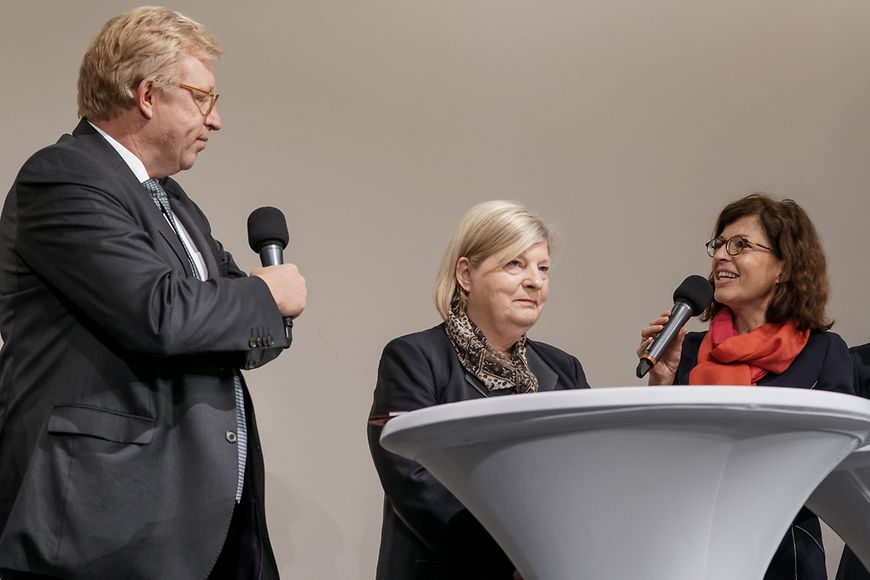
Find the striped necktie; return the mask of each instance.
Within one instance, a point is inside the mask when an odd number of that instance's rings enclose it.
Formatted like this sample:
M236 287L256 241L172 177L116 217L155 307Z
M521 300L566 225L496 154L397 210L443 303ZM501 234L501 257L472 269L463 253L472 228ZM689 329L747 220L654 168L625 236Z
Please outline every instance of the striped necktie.
M237 370L234 374L234 395L236 407L237 445L238 455L238 474L235 498L236 502L240 501L243 490L247 448L247 433L245 417L245 407L240 374ZM180 233L178 224L171 208L167 194L158 179L151 178L143 182L143 186L150 192L153 201L163 214L178 238L186 254L193 276L197 279L202 280L202 276L192 257L192 249L188 247ZM229 432L226 437L230 438Z

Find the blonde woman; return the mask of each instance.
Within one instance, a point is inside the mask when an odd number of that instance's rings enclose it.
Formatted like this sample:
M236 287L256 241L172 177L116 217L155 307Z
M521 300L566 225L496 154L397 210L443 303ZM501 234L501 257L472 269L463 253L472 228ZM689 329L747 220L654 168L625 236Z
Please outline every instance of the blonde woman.
M395 339L387 345L381 358L368 431L370 450L386 495L377 579L514 579L515 568L491 537L461 503L420 465L386 451L378 444L382 426L388 415L455 401L565 389L589 388L581 364L576 358L552 346L527 339L527 331L537 322L548 299L551 233L539 218L514 202L492 201L477 205L467 212L449 243L436 280L435 302L444 322L434 328Z

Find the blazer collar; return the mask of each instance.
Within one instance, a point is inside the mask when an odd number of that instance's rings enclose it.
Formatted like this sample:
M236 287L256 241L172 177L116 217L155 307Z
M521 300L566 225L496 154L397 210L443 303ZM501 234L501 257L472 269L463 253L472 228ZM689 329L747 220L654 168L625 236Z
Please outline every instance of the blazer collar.
M87 135L98 135L98 133L91 125L86 118L82 117L74 130L72 134L77 137Z
M111 166L115 170L123 172L129 175L131 180L137 181L135 175L126 162L110 143L101 135L94 128L85 118L82 118L72 133L72 135L65 135L61 137L60 143L70 139L74 139L83 146L89 149L100 158Z
M558 379L558 375L540 356L532 345L531 340L527 344L526 354L529 368L534 374L538 380L538 392L555 390Z

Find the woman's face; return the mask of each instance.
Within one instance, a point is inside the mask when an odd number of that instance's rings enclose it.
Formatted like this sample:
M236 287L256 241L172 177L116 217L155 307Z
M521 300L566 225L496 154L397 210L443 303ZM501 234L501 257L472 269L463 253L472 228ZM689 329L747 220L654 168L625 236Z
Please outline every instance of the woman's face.
M739 237L752 242L752 246L746 247L736 256L729 255L724 245L718 249L713 258L712 270L715 287L714 300L729 307L737 316L750 317L763 317L773 296L783 268L783 263L773 252L760 248L756 244L773 248L757 215L743 217L726 226L719 237L723 240Z
M467 314L482 331L489 341L498 346L499 341L508 341L512 343L536 323L540 316L548 296L548 273L550 262L547 242L540 242L529 247L518 256L502 264L500 256L491 256L476 267L472 267L466 258L461 258L457 265L457 279L460 285L467 293Z

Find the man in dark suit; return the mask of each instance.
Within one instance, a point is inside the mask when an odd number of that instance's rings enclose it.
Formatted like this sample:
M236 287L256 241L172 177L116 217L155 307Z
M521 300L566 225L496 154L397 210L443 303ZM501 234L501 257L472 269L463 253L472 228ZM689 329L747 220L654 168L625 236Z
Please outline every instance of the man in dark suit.
M854 374L854 386L856 394L865 398L870 398L870 343L849 348ZM847 546L844 550L835 580L870 580L870 573L857 557Z
M856 394L865 398L870 398L870 342L859 346L851 347L849 350L852 360L855 380L854 385Z
M267 363L288 345L282 317L297 317L306 301L305 281L292 264L255 269L248 278L213 237L204 214L170 176L193 165L212 131L221 129L211 63L221 55L216 41L203 26L166 8L138 8L108 21L83 58L79 82L79 126L26 162L7 196L0 221L0 329L4 343L0 359L0 576L5 580L44 578L86 579L278 578L278 572L265 524L262 455L251 401L239 370Z

